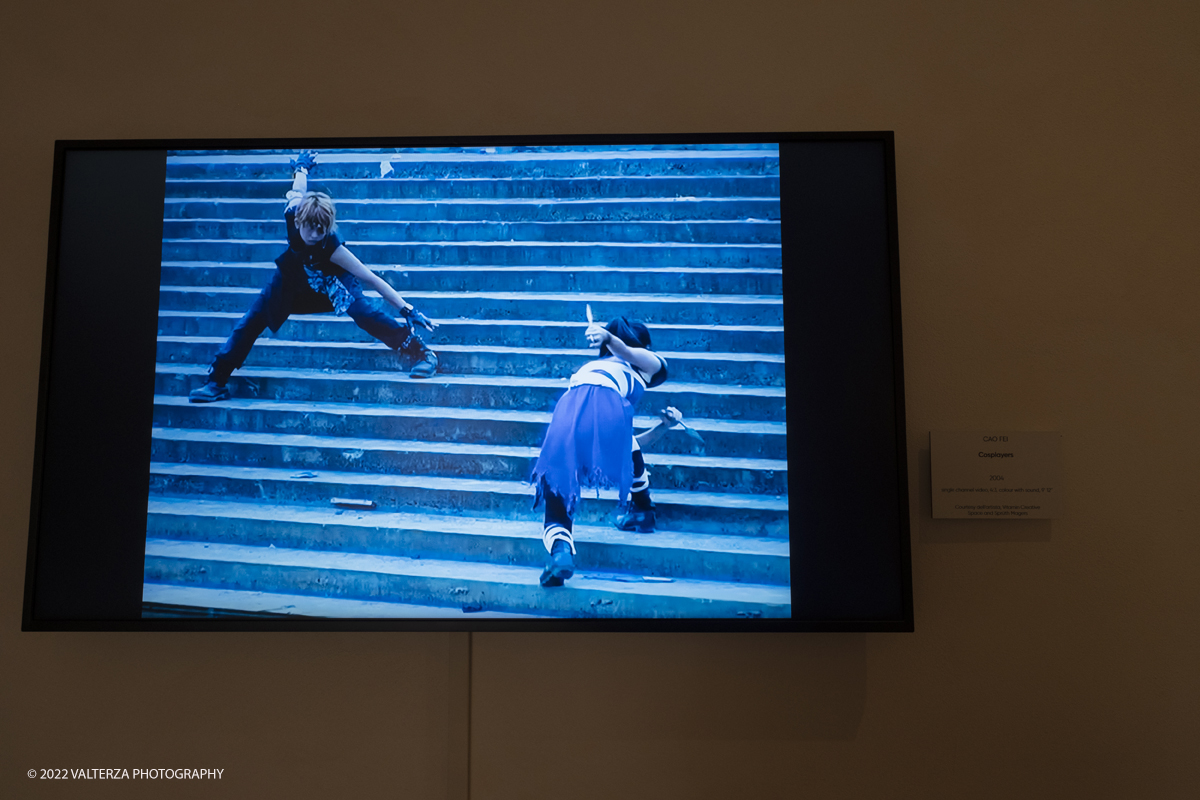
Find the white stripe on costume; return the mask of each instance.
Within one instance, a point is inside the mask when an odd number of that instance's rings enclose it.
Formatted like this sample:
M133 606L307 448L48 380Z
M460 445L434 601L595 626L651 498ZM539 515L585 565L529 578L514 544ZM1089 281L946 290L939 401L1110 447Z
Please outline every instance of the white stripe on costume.
M561 525L552 524L545 527L543 535L543 542L547 552L551 552L555 541L564 541L569 545L572 555L576 555L576 550L571 532Z
M626 399L633 395L636 383L645 391L647 381L635 368L620 359L608 358L589 362L574 373L569 382L570 387L582 385L598 385L613 389Z
M582 370L572 376L569 385L571 388L583 385L595 385L611 389L625 397L615 377L607 372L602 370L590 370L585 372Z

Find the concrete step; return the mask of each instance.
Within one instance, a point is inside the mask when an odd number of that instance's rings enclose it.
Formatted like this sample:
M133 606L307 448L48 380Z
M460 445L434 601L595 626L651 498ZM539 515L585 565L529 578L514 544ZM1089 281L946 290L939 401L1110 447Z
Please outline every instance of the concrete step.
M150 462L150 495L194 497L200 495L223 500L254 500L274 504L327 506L333 498L366 498L375 501L381 510L458 514L538 522L541 516L532 510L533 487L524 482L406 475L361 474L346 472L321 472L184 463ZM687 492L665 490L654 492L660 523L673 529L699 533L787 538L788 534L787 498L727 493ZM582 524L608 524L616 511L615 491L586 492L575 519Z
M327 192L339 203L360 200L418 200L425 201L534 199L538 200L657 199L779 198L779 178L774 175L721 177L701 176L672 176L535 179L524 180L395 178L369 180L328 178L317 175L309 183L310 190ZM166 179L166 199L228 198L267 199L280 203L292 185L291 178L285 174L263 179Z
M464 345L497 345L513 347L549 347L566 348L578 346L583 340L584 323L542 320L494 320L438 319L437 339ZM718 347L724 351L740 353L783 353L783 326L693 325L657 326L651 331L653 346L664 351L711 352ZM327 314L293 315L279 334L280 338L302 341L340 342L374 341L348 317ZM164 336L204 336L226 338L242 315L238 312L209 312L163 311L159 314L158 333Z
M148 528L150 537L194 542L337 552L351 552L425 559L458 560L532 567L542 566L546 557L539 521L509 521L475 517L360 511L298 506L277 506L198 499L150 498ZM611 526L580 525L575 529L578 561L588 569L661 577L785 585L790 582L788 540L739 536L719 536L664 530L649 534L622 532Z
M551 378L570 375L597 356L594 350L542 348L517 348L489 345L464 345L446 342L437 331L422 338L438 353L440 373L451 375L470 375ZM252 367L381 371L397 368L397 353L378 342L309 342L263 337L252 349L245 363ZM658 351L668 362L670 379L688 382L750 386L783 386L785 382L783 355L752 353L685 353ZM224 337L181 337L159 336L156 359L161 363L209 364L224 341Z
M595 319L608 320L622 315L644 321L652 330L657 325L762 325L783 326L783 301L781 296L761 295L696 295L682 294L554 292L429 292L404 290L402 296L433 319L469 318L475 320L555 320L575 323L586 322L587 306L591 306ZM171 311L246 313L261 289L247 287L199 287L164 285L160 288L159 309ZM369 290L365 296L379 300L379 294Z
M782 268L780 244L763 244L626 243L597 241L549 243L527 240L502 242L486 241L462 242L414 241L369 242L352 239L345 244L366 264L505 266L556 264L567 266ZM192 260L238 262L272 261L287 248L282 238L277 240L195 239L163 239L162 258L166 261Z
M438 375L426 380L411 379L405 373L301 370L257 367L238 370L229 384L235 398L324 403L346 403L549 412L568 385L565 379L553 379ZM672 405L687 417L717 420L741 420L784 423L786 419L786 391L781 387L757 386L753 387L718 386L670 381L646 392L641 409L659 409ZM187 398L189 391L204 384L209 366L156 364L155 394Z
M650 268L567 267L545 266L517 267L482 266L448 267L397 267L384 265L371 268L400 291L519 291L536 289L541 292L588 292L782 295L782 269ZM272 261L247 264L215 262L163 262L161 280L163 284L194 287L239 287L260 289L269 282L276 268Z
M151 459L158 462L185 463L371 474L482 478L492 480L527 481L541 447L506 444L484 444L415 439L399 425L395 432L405 439L320 436L311 434L262 433L231 430L153 428ZM786 460L668 454L647 452L643 455L650 469L653 489L783 495L788 493Z
M338 220L435 221L542 222L621 221L776 221L780 220L779 197L771 197L616 197L604 199L503 198L489 199L442 199L434 202L410 198L381 198L358 200L337 200ZM163 212L166 219L228 219L281 220L284 207L283 193L288 188L280 186L284 190L275 196L258 198L226 197L202 198L168 197Z
M508 154L458 153L351 154L330 152L319 156L313 179L391 180L409 178L490 179L494 180L679 175L702 176L779 175L778 152L766 150L680 151L646 152L594 151L588 152L570 151ZM199 154L167 157L167 175L174 179L248 179L292 177L288 161L295 155L221 156Z
M779 244L781 236L779 222L714 221L654 221L508 222L454 221L406 222L338 218L338 232L344 241L359 243L439 242L507 243L516 241L530 243L576 243L580 242L637 243L741 244L753 243ZM163 237L170 240L224 240L247 241L271 240L283 242L287 234L283 220L236 220L224 219L178 220L166 219L164 223Z
M154 396L154 425L164 428L286 434L303 433L324 436L369 439L402 438L421 441L539 447L551 418L551 412L429 406L390 406L343 403L276 402L269 400L236 398L212 404L192 404L186 396ZM702 448L682 431L671 431L645 451L652 464L658 454L766 459L787 462L786 423L689 418L685 422L699 432L706 442ZM634 420L635 433L654 427L657 417L637 416Z
M565 586L550 591L537 585L540 568L426 559L413 559L354 553L336 553L147 539L145 581L219 589L264 591L493 611L599 617L725 617L742 616L784 617L790 615L790 589L783 587L689 580L639 581L627 576L580 570Z
M457 620L487 618L514 619L535 618L539 615L491 611L478 611L469 607L442 607L411 604L241 590L211 589L196 586L144 583L142 597L142 616L159 618L207 616L234 617L242 616L259 617L285 616L299 618L394 619L404 618Z
M533 145L529 144L474 146L398 147L348 147L326 152L326 156L336 155L343 159L371 160L373 153L387 156L411 154L420 155L447 153L455 154L472 153L483 155L547 153L559 154L568 151L579 154L630 153L636 152L651 153L666 151L736 151L757 150L778 151L778 142L745 143L722 142L724 143L646 144L622 145L615 147L610 144ZM177 150L168 151L169 156L191 157L232 156L267 156L286 164L293 154L281 155L280 149L237 149Z

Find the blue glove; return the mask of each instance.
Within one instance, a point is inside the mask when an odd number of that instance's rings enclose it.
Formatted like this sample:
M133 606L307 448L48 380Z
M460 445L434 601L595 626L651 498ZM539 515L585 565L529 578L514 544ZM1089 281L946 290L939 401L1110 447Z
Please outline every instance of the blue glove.
M293 173L302 168L309 172L315 167L317 152L305 150L300 152L296 158L289 161Z
M419 311L414 307L410 307L401 310L401 314L412 323L419 324L430 331L434 330L434 324L426 315Z

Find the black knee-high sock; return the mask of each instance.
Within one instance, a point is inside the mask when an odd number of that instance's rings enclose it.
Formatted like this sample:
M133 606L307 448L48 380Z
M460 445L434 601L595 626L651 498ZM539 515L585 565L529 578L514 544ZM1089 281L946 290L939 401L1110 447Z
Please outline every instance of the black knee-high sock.
M567 511L565 500L551 490L543 477L541 484L542 497L545 505L544 522L544 543L548 551L552 551L552 546L555 541L564 541L570 546L571 552L575 553L575 547L573 542L572 521Z
M641 450L637 449L632 452L633 468L633 479L631 495L632 503L635 507L641 510L649 510L653 508L649 490L649 477Z

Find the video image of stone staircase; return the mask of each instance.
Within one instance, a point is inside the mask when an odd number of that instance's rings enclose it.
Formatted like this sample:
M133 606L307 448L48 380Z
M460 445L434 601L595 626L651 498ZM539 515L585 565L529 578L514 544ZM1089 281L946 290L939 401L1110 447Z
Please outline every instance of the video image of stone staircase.
M352 253L440 326L421 335L441 360L436 376L413 380L394 354L342 315L293 315L276 334L266 331L230 382L231 400L190 404L189 391L204 384L213 356L275 270L274 259L287 248L283 215L295 151L175 151L168 156L143 603L144 616L269 615L358 618L596 617L603 618L788 618L791 609L778 149L775 145L739 145L341 150L320 153L308 184L336 201L338 233ZM669 381L646 392L635 412L635 433L655 425L660 408L675 407L704 443L676 429L644 450L658 519L655 533L620 532L614 490L585 490L575 520L576 574L560 588L542 588L538 579L547 557L529 476L554 406L573 371L597 356L584 339L588 305L599 322L623 315L644 321L669 368Z

